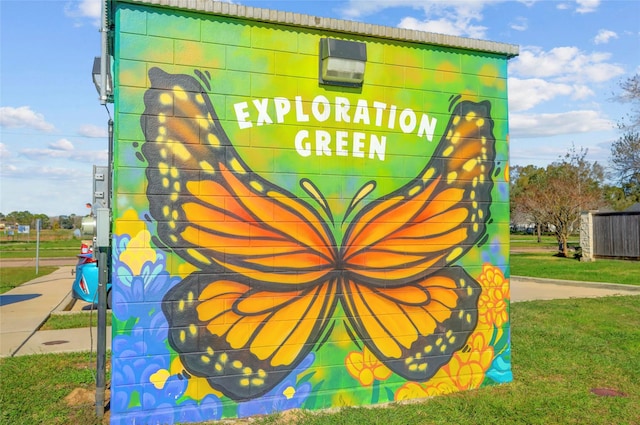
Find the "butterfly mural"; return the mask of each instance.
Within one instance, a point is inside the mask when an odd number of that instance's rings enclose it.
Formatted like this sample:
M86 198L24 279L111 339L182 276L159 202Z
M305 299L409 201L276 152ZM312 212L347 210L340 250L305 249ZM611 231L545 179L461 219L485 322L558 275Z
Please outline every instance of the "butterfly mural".
M176 255L197 269L164 295L163 310L169 323L169 342L189 374L206 378L212 387L237 401L260 397L286 378L331 330L335 320L341 320L353 330L352 334L392 371L410 381L427 381L463 347L477 323L477 308L480 286L463 267L453 264L485 237L489 218L495 150L490 102L452 100L448 125L434 153L416 177L390 193L368 202L364 201L376 188L375 180L365 184L347 205L341 243L333 233L334 218L325 197L310 179L300 179L300 186L319 207L256 174L238 153L222 127L209 96L211 75L196 70L196 76L168 73L158 68L149 69L150 88L144 94L145 109L140 121L146 140L140 150L146 166L148 210L157 227L155 245Z

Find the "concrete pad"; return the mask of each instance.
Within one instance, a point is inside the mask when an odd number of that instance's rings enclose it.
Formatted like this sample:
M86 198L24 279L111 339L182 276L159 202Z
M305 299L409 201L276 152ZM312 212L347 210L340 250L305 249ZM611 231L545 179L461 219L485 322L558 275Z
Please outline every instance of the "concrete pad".
M28 331L18 332L3 332L0 337L0 357L6 357L11 356L30 338L33 333L33 329Z
M91 351L96 352L97 348L97 328L85 328L39 331L35 332L15 354L16 356L23 355L54 353ZM106 331L107 335L106 344L108 352L111 347L111 327L109 326Z
M510 282L510 286L511 302L538 300L567 299L572 298L589 298L620 295L640 295L640 286L601 283L593 282L563 281L539 278L512 276Z
M18 335L27 335L23 342L46 321L50 313L60 306L70 293L73 280L71 273L73 266L65 266L48 275L42 276L0 295L0 357L12 356L20 344L16 345L15 341Z

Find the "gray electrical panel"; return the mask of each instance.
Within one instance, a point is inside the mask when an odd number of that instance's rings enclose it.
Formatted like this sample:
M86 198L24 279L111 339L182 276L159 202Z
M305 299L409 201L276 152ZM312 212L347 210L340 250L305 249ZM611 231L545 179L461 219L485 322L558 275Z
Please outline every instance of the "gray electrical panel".
M93 205L94 211L99 208L110 208L109 202L110 196L110 192L109 181L110 183L109 168L106 166L101 166L93 165Z

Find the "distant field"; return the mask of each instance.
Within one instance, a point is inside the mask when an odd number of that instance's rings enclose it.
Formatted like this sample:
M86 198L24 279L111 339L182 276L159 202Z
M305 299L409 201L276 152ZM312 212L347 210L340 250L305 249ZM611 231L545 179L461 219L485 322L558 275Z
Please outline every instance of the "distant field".
M43 258L48 257L72 257L79 253L82 239L74 237L73 230L42 230L40 233L39 256ZM10 236L4 233L0 233L0 258L4 259L15 258L35 258L37 245L35 230L28 235L23 234Z
M581 262L577 259L573 258L558 257L550 253L511 253L510 259L511 275L571 280L640 285L640 261L635 261L599 259L593 262Z
M549 235L543 235L541 238L541 242L537 242L537 235L529 235L511 234L510 237L511 249L524 248L541 248L556 249L557 251L558 243L556 237ZM568 243L571 246L579 246L579 240L577 235L573 236L570 236Z

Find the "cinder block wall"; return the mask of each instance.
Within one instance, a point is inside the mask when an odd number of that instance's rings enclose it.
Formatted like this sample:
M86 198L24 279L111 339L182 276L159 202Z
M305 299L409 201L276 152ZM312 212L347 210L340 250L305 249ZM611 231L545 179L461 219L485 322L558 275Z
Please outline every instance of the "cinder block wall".
M430 396L511 381L509 333L507 58L503 55L201 13L116 2L114 25L115 115L113 265L113 320L111 423L175 423L248 416L296 408L315 409L380 403ZM366 79L361 90L318 84L318 48L322 36L367 43Z

